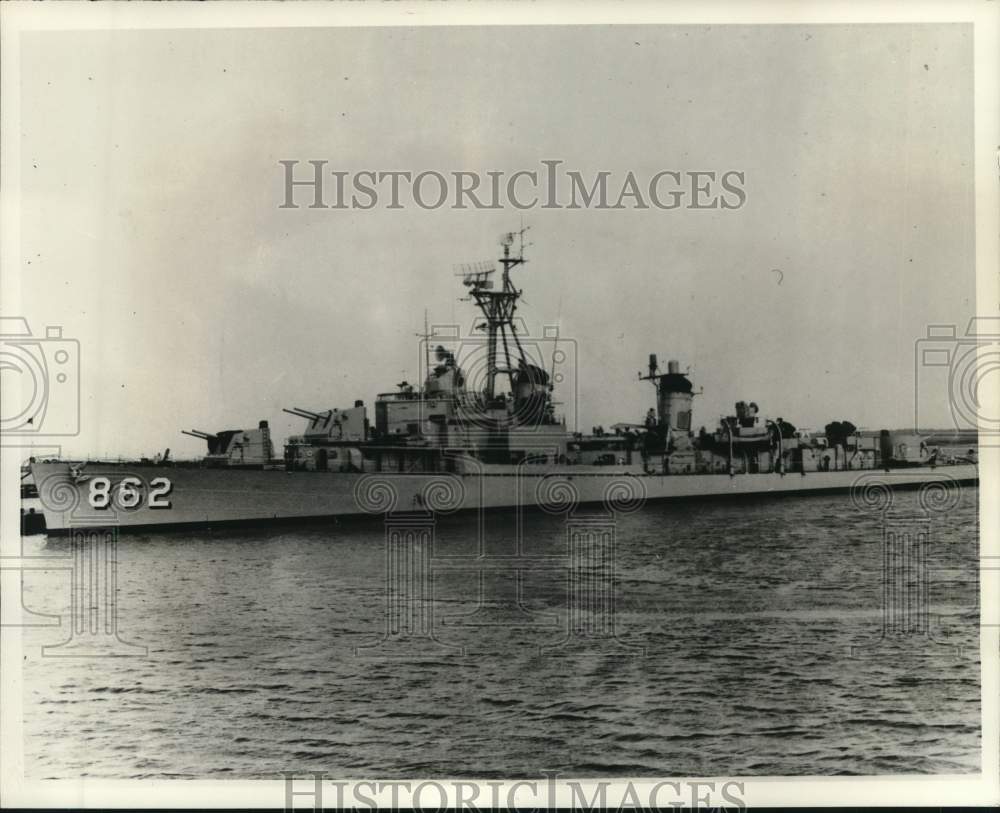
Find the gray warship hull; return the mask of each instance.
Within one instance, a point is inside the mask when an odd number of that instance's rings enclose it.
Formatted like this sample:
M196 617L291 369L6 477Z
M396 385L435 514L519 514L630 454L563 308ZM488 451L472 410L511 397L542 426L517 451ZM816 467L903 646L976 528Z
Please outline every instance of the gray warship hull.
M79 527L113 526L129 532L149 529L281 522L342 517L377 516L392 512L428 511L440 514L520 507L540 507L552 511L568 511L577 506L597 506L621 512L638 510L647 502L675 499L724 498L761 498L825 492L843 492L864 501L888 489L922 487L939 488L978 483L978 467L973 464L922 466L884 470L865 469L799 473L707 474L646 474L639 466L619 467L569 466L481 467L481 471L456 473L338 473L248 469L242 470L141 464L89 462L82 471L71 462L35 462L30 465L48 534L66 534Z

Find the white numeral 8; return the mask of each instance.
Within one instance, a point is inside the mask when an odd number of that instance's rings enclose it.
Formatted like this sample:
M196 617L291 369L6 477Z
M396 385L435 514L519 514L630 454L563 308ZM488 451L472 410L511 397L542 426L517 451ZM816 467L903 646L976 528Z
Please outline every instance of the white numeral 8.
M109 479L105 477L97 477L90 481L88 500L92 508L97 509L106 509L110 504L111 495L110 492L111 485Z

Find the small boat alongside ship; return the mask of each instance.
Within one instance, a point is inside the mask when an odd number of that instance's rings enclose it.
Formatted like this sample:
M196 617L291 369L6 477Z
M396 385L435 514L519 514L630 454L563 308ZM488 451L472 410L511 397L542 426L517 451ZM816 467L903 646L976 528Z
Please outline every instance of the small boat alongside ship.
M252 428L185 432L206 442L206 454L198 461L173 461L169 455L132 461L30 459L25 468L21 498L38 503L22 509L22 528L28 534L42 525L51 535L101 523L127 530L330 518L404 511L452 512L530 506L569 511L576 505L598 504L631 511L652 500L774 496L850 490L867 480L893 487L978 483L976 451L947 451L917 434L887 430L861 431L848 421L832 421L821 433L802 430L782 418L765 418L754 401L742 401L710 431L692 429L694 389L690 374L672 359L663 369L653 354L641 379L652 384L656 402L640 423L619 423L586 434L569 430L553 399L558 376L525 347L514 321L522 291L513 284L512 272L525 263L522 232L505 235L498 264L465 267L461 280L480 312L485 341L481 343L480 374L473 384L456 353L442 344L427 350L427 372L419 389L405 381L377 397L371 411L361 399L344 408L284 410L305 421L302 434L288 438L276 456L267 420Z

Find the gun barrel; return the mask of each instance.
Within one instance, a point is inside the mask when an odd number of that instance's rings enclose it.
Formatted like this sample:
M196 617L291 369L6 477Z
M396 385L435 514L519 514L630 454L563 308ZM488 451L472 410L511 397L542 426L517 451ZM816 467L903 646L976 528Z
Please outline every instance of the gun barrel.
M217 437L214 434L203 432L199 430L182 430L182 434L188 435L194 437L201 439L205 439Z
M311 420L314 420L319 417L319 414L297 407L291 409L283 408L284 412L295 415L301 418L307 418Z

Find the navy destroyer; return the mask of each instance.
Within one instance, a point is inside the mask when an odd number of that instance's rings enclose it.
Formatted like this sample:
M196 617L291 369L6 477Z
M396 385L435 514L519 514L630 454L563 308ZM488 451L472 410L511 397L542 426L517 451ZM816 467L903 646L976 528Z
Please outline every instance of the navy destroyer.
M185 432L206 442L206 454L198 461L173 461L169 454L133 461L31 459L24 472L33 485L48 534L99 523L129 529L296 520L407 511L451 512L518 506L563 507L601 502L623 508L637 508L647 501L706 497L767 496L850 490L869 483L885 487L978 482L975 451L948 454L914 433L860 430L848 421L833 421L821 432L804 431L780 417L766 418L755 402L742 400L712 429L693 430L694 388L690 373L672 359L664 369L652 354L640 379L652 385L653 404L641 422L621 422L586 434L570 430L555 408L556 375L526 349L514 318L523 292L513 282L513 272L525 263L523 232L505 234L498 262L462 267L461 280L479 312L483 338L475 376L446 345L427 346L427 368L418 387L404 381L376 397L372 410L360 399L345 407L311 410L295 407L284 410L303 420L303 432L286 440L281 454L276 454L267 420L252 428Z

